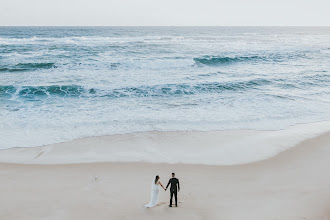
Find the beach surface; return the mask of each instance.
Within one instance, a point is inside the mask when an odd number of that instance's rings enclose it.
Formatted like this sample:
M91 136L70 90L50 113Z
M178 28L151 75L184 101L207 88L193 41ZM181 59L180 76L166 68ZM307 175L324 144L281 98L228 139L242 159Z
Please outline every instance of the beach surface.
M266 220L270 219L287 220L299 220L303 219L318 220L330 220L330 133L326 133L319 136L306 140L287 150L281 152L276 156L260 161L237 165L215 165L172 163L122 162L77 163L65 164L32 164L30 155L35 155L43 163L43 154L52 154L46 151L47 147L1 150L1 159L14 152L20 160L31 164L0 163L0 180L0 219L6 220L13 219L23 219L28 220L47 219L136 219L185 219ZM160 205L149 210L143 207L150 200L150 185L155 175L160 175L162 184L166 184L172 172L175 172L180 180L181 190L178 195L179 201L179 208L169 208L169 192L160 191ZM84 150L91 144L98 145L99 141L88 141ZM60 153L53 149L58 160ZM174 146L170 153L177 154ZM65 145L69 143L62 143L57 146ZM40 149L45 150L41 154Z
M330 27L81 27L0 27L0 220L96 220L139 219L282 220L329 220L330 202L330 133ZM176 173L181 182L178 208L169 208L169 192L160 191L160 205L150 210L143 207L149 202L151 183L157 174L165 186L172 172Z

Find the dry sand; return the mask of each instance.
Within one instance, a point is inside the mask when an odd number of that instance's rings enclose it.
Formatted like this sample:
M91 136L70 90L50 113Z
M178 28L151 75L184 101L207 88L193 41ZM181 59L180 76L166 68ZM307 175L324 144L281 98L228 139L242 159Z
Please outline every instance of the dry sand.
M270 159L243 165L221 166L207 165L138 163L126 162L114 162L52 165L0 164L0 220L14 219L35 220L62 219L78 220L101 219L133 219L137 220L158 219L200 219L249 220L330 220L330 133L311 139L307 140L290 149L285 151ZM157 207L150 209L146 209L142 206L148 202L150 195L150 184L155 175L159 173L162 183L166 183L172 171L176 172L181 184L181 190L179 194L179 208L168 208L169 192L160 191L161 204Z

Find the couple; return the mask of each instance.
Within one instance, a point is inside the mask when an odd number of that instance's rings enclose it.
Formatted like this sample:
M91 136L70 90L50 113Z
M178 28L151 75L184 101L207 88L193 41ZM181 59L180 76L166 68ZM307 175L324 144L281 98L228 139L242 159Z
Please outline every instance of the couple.
M166 190L164 187L161 183L160 181L160 177L157 175L152 183L151 190L151 199L149 203L144 206L150 208L157 205L159 200L159 185L166 191L169 185L171 184L170 189L170 203L169 207L172 207L172 198L174 194L175 200L175 204L177 208L177 192L180 191L179 179L175 178L175 173L172 173L172 177L169 181L166 187Z

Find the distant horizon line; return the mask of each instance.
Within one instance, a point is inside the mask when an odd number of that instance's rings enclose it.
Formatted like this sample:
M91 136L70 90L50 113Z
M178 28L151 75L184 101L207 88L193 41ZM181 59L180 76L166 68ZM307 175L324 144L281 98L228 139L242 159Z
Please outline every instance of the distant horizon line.
M330 25L0 25L0 27L330 27Z

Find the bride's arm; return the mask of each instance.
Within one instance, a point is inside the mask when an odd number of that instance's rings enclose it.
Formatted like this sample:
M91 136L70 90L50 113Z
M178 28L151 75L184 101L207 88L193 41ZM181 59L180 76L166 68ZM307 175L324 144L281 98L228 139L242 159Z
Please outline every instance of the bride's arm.
M166 191L164 187L161 183L160 181L159 183L164 190Z

